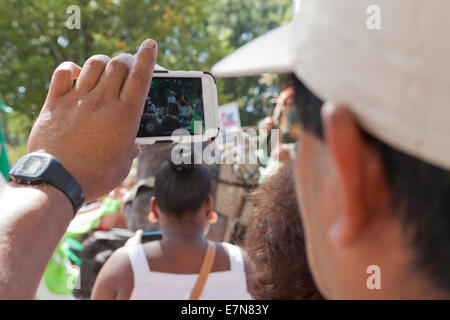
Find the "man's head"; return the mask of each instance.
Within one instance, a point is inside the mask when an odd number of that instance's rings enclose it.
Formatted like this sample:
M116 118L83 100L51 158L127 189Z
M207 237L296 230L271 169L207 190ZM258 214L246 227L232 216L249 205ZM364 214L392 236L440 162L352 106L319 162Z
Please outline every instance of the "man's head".
M450 291L450 172L416 159L391 147L361 130L357 122L347 109L329 103L325 105L294 76L295 101L304 131L298 143L298 154L296 161L297 196L302 207L302 216L306 231L309 260L319 287L328 298L364 298L377 297L382 298L401 297L406 298L425 297L429 294L444 295ZM369 290L366 285L367 268L373 265L380 267L382 290Z
M304 0L294 22L265 35L235 53L212 69L219 76L249 75L265 72L294 72L295 103L299 110L304 131L298 145L296 164L297 193L304 225L309 262L318 286L327 298L405 298L448 297L450 293L450 189L450 110L447 106L450 96L449 62L450 40L435 40L438 31L450 27L450 3L445 0L426 2L418 0L352 0L346 1ZM370 289L374 277L380 278L381 289Z

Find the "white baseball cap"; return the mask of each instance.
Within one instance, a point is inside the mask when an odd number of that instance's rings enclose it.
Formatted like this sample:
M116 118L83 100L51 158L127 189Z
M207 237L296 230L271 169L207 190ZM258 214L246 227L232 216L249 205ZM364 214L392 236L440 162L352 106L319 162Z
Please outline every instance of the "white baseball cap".
M331 101L344 104L352 111L361 127L373 135L397 149L434 165L450 170L450 34L450 0L302 0L299 10L291 23L269 32L244 46L215 65L212 71L217 77L233 77L269 73L294 73L313 92L324 101Z

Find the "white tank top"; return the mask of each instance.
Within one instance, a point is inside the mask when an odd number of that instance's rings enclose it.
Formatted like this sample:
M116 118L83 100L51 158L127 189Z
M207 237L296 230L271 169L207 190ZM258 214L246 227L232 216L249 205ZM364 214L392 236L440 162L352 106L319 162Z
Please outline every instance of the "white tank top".
M127 249L133 272L134 280L134 287L131 295L130 300L188 300L198 278L198 274L177 274L151 271L142 244L133 245L127 245ZM236 246L226 243L222 243L228 254L230 261L230 271L211 272L208 277L199 300L252 300L252 296L247 292L246 277L243 258L241 250Z

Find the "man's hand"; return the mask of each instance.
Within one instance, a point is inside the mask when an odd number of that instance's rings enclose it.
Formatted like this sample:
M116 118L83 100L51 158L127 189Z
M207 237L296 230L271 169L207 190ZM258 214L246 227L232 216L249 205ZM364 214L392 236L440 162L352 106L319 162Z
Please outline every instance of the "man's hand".
M139 153L134 143L146 96L150 85L157 53L156 43L152 40L147 40L142 45L135 58L129 55L122 55L113 59L103 56L95 56L88 60L82 69L70 62L64 63L58 67L53 76L45 104L34 126L29 139L29 152L39 151L51 154L77 179L83 189L87 202L106 194L122 181L130 169L132 159ZM30 299L34 297L43 273L56 247L73 217L73 207L65 195L53 186L46 184L31 186L9 182L0 194L0 299ZM72 88L73 81L78 78L76 87Z
M130 55L121 55L112 59L102 55L93 56L84 64L83 69L71 62L62 63L54 72L46 101L30 135L28 148L29 152L41 151L52 155L61 162L80 184L88 202L106 194L119 184L127 176L133 159L139 155L140 149L134 142L137 134L146 96L150 86L157 55L157 44L152 40L146 40L141 46L135 58ZM73 87L73 79L78 79L75 87Z

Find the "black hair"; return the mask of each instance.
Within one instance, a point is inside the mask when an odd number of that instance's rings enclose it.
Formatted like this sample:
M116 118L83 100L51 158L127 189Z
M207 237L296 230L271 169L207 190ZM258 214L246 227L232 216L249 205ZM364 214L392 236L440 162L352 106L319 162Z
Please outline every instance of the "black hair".
M157 173L155 181L155 197L158 208L165 214L169 214L176 215L181 217L185 214L196 212L207 200L211 193L211 180L209 170L204 166L200 164L175 164L170 159L164 163Z
M436 286L450 291L450 172L425 162L395 149L362 130L365 139L374 146L381 158L392 199L393 212L400 215L404 226L414 230L410 242L415 251L415 266L426 273ZM292 81L295 93L295 103L297 107L302 125L306 131L313 134L319 138L323 138L323 130L320 113L323 103L293 74Z

